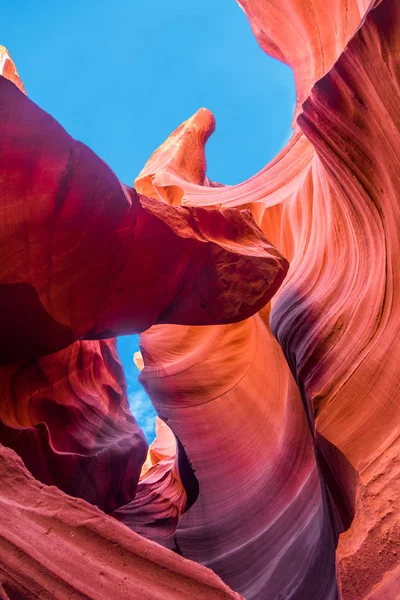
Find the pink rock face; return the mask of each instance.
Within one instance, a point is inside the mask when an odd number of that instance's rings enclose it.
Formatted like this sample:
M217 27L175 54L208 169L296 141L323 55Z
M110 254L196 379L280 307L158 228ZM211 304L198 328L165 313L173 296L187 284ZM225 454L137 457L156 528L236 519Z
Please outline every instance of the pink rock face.
M0 406L0 443L14 449L23 459L25 464L34 476L45 484L57 486L69 494L83 498L109 512L128 502L134 498L141 468L148 447L144 436L130 412L126 395L126 386L121 365L118 359L114 340L77 342L63 351L37 359L0 367L0 385L2 402Z
M200 324L236 322L254 313L274 294L286 274L288 263L264 237L247 211L174 208L142 196L119 182L109 168L85 146L75 141L48 115L28 100L8 52L1 50L0 168L2 257L0 291L2 348L0 374L2 398L0 408L0 443L16 451L25 463L24 475L10 452L3 453L3 481L14 471L17 484L11 490L21 501L12 515L20 530L4 524L3 551L0 561L1 594L6 597L88 597L80 584L93 597L110 598L117 585L125 597L160 598L160 586L164 597L208 597L237 597L217 577L161 549L161 555L179 562L165 584L148 559L139 576L124 575L119 564L103 590L95 591L91 559L78 572L72 560L68 577L74 579L69 587L59 580L59 567L69 535L57 513L62 509L69 514L69 498L58 491L55 503L39 497L40 510L47 511L60 551L56 558L40 527L41 517L33 510L34 536L43 535L35 546L45 562L36 569L37 555L28 553L14 541L18 556L6 546L26 526L25 507L47 483L96 505L146 536L168 542L182 513L196 501L199 486L182 445L170 432L167 454L154 460L159 439L150 452L151 463L138 482L148 446L127 405L125 381L113 340L100 340L116 333L140 331L154 322ZM123 540L107 541L103 552L98 534L89 528L83 533L84 543L73 543L77 555L96 552L96 559L115 548L123 555ZM82 503L69 523L74 527L92 517L88 506ZM145 576L160 578L157 585L141 584ZM43 484L32 487L26 468ZM0 502L9 503L8 490L0 494ZM198 585L196 573L205 574ZM175 453L168 455L172 441Z
M234 593L210 570L186 560L170 551L132 532L118 522L82 500L71 498L55 488L45 486L34 479L12 451L0 446L0 471L2 486L0 497L0 596L5 599L17 599L31 600L42 598L47 600L75 598L81 600L88 598L107 600L114 598L128 598L134 600L157 600L161 598L168 600L185 600L192 598L202 600L240 600L239 594Z
M182 147L175 151L177 132L162 146L163 162L154 154L144 172L146 185L152 181L154 198L168 198L162 188L181 187L182 205L248 207L266 235L291 262L288 277L268 308L241 324L216 329L154 327L140 336L145 365L141 378L157 409L180 438L195 469L200 489L199 499L180 522L175 539L184 555L209 565L247 598L336 598L334 545L338 534L351 526L341 537L336 555L340 593L344 599L398 597L399 492L398 461L399 412L397 400L400 376L395 346L399 334L397 299L398 222L397 153L399 143L397 39L400 13L394 0L371 4L353 3L343 19L346 3L326 4L243 2L259 41L276 56L286 59L295 71L299 99L296 132L287 147L264 171L239 186L211 188L205 178L203 187L180 166ZM185 124L196 140L206 135L211 121L199 114ZM298 57L298 35L307 40L310 54ZM191 170L198 174L204 158L200 148L194 156L200 166ZM320 78L306 103L301 106L316 80ZM298 33L290 36L290 17ZM274 11L281 19L274 29ZM142 174L135 184L141 190Z
M75 593L95 598L112 598L118 583L123 596L157 598L236 597L218 578L195 563L208 566L247 600L396 600L400 594L400 421L398 405L400 374L397 345L399 334L399 140L400 7L397 0L311 1L241 0L261 47L292 66L298 90L293 139L273 162L240 186L216 185L207 178L204 146L215 125L212 114L203 108L181 125L149 160L135 182L136 191L121 184L99 159L75 141L9 82L1 78L0 91L6 111L0 110L2 201L11 217L3 226L2 319L3 353L1 421L2 442L16 449L36 478L100 505L117 519L112 519L85 503L35 481L10 450L0 449L0 465L6 485L0 499L15 512L2 518L0 573L5 594L22 593L33 580L46 597L69 597L61 586L58 561L37 570L38 555L28 553L18 536L28 512L32 538L46 560L75 536L70 572L76 572L76 556L86 551L88 559L76 576ZM141 331L141 380L163 421L145 462L146 445L126 406L124 383L112 342L76 339L109 337L126 331ZM111 566L105 581L109 588L92 587L95 566L105 561ZM128 560L141 565L122 582L126 544L131 544ZM43 509L55 530L54 546L46 544ZM92 488L83 470L91 460L95 465ZM11 78L18 84L16 70L3 58ZM9 548L10 543L19 548L18 560ZM128 529L160 543L156 546ZM148 553L145 563L136 543ZM164 558L170 566L160 574Z
M175 542L173 538L179 521L185 511L189 509L197 499L199 491L198 482L193 472L183 448L167 425L157 417L156 426L156 438L149 448L148 457L142 468L138 485L134 499L113 512L113 516L133 530L149 539L156 541L175 550Z
M156 438L149 447L146 459L142 467L139 481L135 496L130 502L123 505L112 513L113 516L133 530L149 539L156 541L168 547L175 548L175 543L173 539L178 523L183 514L197 500L199 491L198 482L189 463L184 449L171 430L160 418L156 416ZM143 360L140 352L136 352L134 356L135 363L139 369L143 369Z
M283 3L278 0L237 0L247 15L254 33L260 45L266 53L284 62L293 68L295 76L297 97L296 117L301 110L302 103L306 100L314 83L330 70L361 23L368 9L382 0L333 0L328 4L320 0L289 0Z
M2 77L0 83L2 106L0 113L0 187L3 207L0 304L1 311L0 332L4 342L0 360L4 364L57 351L82 338L93 339L112 337L119 333L140 332L156 322L191 324L223 323L239 320L252 314L264 305L280 285L287 270L287 262L269 243L248 215L235 210L215 211L171 207L142 196L119 182L111 170L89 148L71 138L58 123L21 93L14 84Z

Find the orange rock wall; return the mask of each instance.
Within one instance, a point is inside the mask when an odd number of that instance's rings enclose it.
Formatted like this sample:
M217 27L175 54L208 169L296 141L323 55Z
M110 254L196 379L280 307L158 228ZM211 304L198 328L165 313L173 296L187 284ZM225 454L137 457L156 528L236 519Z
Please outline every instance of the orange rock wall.
M400 595L398 584L398 458L399 414L397 401L400 377L396 349L399 328L397 314L399 220L397 196L398 98L398 52L399 10L393 0L373 4L339 2L335 4L254 2L242 2L261 46L294 67L298 95L297 118L293 140L271 164L248 181L236 186L212 187L205 177L203 187L180 166L181 148L176 152L176 131L162 147L163 162L155 153L135 184L140 189L145 175L153 183L153 196L165 200L164 189L181 187L180 201L185 205L249 208L266 235L290 261L289 274L267 310L245 323L199 334L196 330L156 327L141 335L145 366L141 377L159 412L179 435L194 463L200 486L199 500L182 519L176 537L188 555L212 567L247 598L276 598L280 592L292 598L327 598L336 593L323 587L330 576L326 564L335 559L322 554L317 546L324 533L324 519L329 518L332 540L352 524L340 540L336 556L342 598L379 598L380 586L391 599ZM309 450L308 504L315 535L304 536L316 554L304 552L308 543L300 540L295 562L288 552L283 530L296 529L289 517L275 539L261 510L276 524L280 513L263 486L284 500L283 487L289 477L293 506L300 486L292 474L300 447L307 447L307 434L316 456ZM206 134L212 121L200 112L186 123L186 135L201 138L193 123ZM307 420L291 438L285 426L302 404ZM319 591L299 587L299 580L306 581L308 572L315 586L320 575ZM274 344L269 328L280 344L273 363L266 349ZM303 521L292 507L291 516L297 521L297 536L304 531ZM248 556L253 577L242 577L242 566ZM257 321L262 333L252 338L247 332ZM320 516L316 518L311 499L319 496ZM316 464L321 485L311 483ZM201 448L212 446L208 463ZM237 525L238 514L244 530L242 540ZM202 165L203 155L198 148L195 160ZM231 486L219 486L231 473ZM274 545L262 545L263 533ZM239 504L247 497L248 514ZM203 537L199 522L209 524ZM236 470L230 473L228 465L231 458ZM264 555L257 566L257 551ZM302 566L300 576L293 564ZM233 531L229 546L227 532ZM197 531L196 543L190 542Z

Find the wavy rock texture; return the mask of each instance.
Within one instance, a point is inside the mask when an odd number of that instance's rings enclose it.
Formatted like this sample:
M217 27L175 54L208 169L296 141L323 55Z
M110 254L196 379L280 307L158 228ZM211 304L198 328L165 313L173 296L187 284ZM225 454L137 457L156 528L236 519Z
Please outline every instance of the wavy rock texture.
M112 516L116 518L134 531L171 549L175 549L175 544L173 539L178 523L184 512L190 508L197 499L199 490L197 480L192 471L183 448L177 449L177 443L173 434L159 418L156 424L157 438L150 447L148 457L143 466L135 497L132 501L113 512ZM166 436L168 446L163 445ZM168 432L159 430L167 428Z
M48 600L73 598L77 600L123 598L136 600L182 599L217 600L240 599L239 595L233 592L213 573L134 533L83 500L70 498L55 488L42 485L28 473L13 451L0 446L0 474L2 485L0 496L0 597L5 600L30 600L41 598Z
M306 104L299 123L314 145L327 174L335 199L336 225L335 238L342 284L335 303L326 316L325 326L331 330L330 353L308 377L307 385L313 398L317 426L321 433L338 446L360 473L361 483L358 496L356 518L349 532L342 538L338 551L339 569L344 598L379 597L381 581L387 598L399 596L398 572L400 497L399 439L400 431L399 405L400 375L396 351L399 332L399 259L400 253L398 187L400 115L397 108L399 97L400 6L392 0L386 0L373 10L334 68L316 87ZM343 260L350 247L351 239L353 260ZM338 230L345 220L346 230ZM347 356L343 365L340 356ZM347 143L350 134L353 143Z
M294 70L296 87L296 116L300 112L302 104L308 96L314 83L330 70L360 24L368 9L381 0L334 0L328 4L319 0L290 0L282 4L279 0L237 0L248 17L253 31L261 47L268 54L291 66Z
M2 443L16 450L37 480L95 504L153 539L170 538L182 513L196 500L199 487L180 442L173 439L174 455L156 458L138 482L148 445L128 408L125 381L113 340L96 340L116 332L139 331L154 322L199 323L221 323L240 320L263 306L279 286L288 268L286 260L270 245L247 212L173 208L140 195L118 181L109 168L84 145L75 141L51 118L26 97L14 66L6 50L1 48L0 106L1 276L1 360L0 451L4 454L4 482L14 469L17 484L10 489L20 502L12 517L21 529L4 524L5 551L0 564L3 597L113 597L117 582L123 596L159 598L161 587L163 597L237 597L215 577L182 559L164 586L162 575L157 585L141 583L140 577L124 586L120 564L103 591L95 589L90 559L77 573L73 561L69 563L75 579L68 587L60 578L61 558L71 535L57 517L59 509L68 512L71 500L60 492L56 494L55 511L47 521L56 528L55 543L59 543L58 564L40 526L40 511L25 516L25 507L41 488L15 462L12 454L3 451ZM111 550L124 555L123 541L104 542L88 527L74 548L74 561L82 551L113 561ZM34 523L32 538L43 560L26 552L14 539L27 525L28 518ZM80 503L70 524L82 528L88 507ZM145 563L143 578L160 577L152 565ZM9 503L8 490L0 493L0 502ZM51 508L42 497L37 501L44 511ZM196 573L205 574L198 585Z
M196 499L198 494L198 485L182 448L178 452L176 440L170 429L158 419L158 437L149 450L146 462L147 443L141 430L129 410L124 373L117 354L114 340L79 341L62 351L31 361L0 367L0 389L2 401L0 408L0 443L15 450L31 473L40 481L48 485L55 485L68 494L82 498L116 517L136 531L153 539L164 538L174 533L179 518Z
M283 362L278 344L271 337L262 317L268 319L268 313L234 326L226 326L222 332L212 328L192 329L157 326L144 335L142 343L146 367L141 374L141 380L154 402L158 412L182 442L193 466L200 488L199 498L180 522L176 535L177 548L186 556L208 565L225 579L233 589L242 589L246 598L276 597L297 590L299 597L315 596L322 590L321 597L334 597L334 549L326 506L323 502L310 434L297 389ZM291 570L283 571L287 560L292 566ZM284 399L279 392L281 385L287 393Z
M261 172L237 187L216 184L207 179L204 146L215 125L211 113L203 108L187 121L155 152L135 182L137 193L116 181L111 171L85 148L74 141L4 78L0 85L9 124L0 110L2 197L19 211L11 225L2 263L5 284L24 288L4 287L2 313L7 315L3 337L10 342L5 362L25 361L70 344L79 336L107 337L119 332L142 331L141 340L144 367L140 377L161 418L180 441L174 442L166 425L160 425L137 487L136 496L112 513L131 528L212 569L248 600L380 600L395 600L399 595L399 381L397 342L399 334L399 138L400 8L396 0L358 1L242 0L241 4L262 47L294 68L297 90L294 136L285 149ZM29 309L35 314L34 326L43 332L41 338L16 316ZM146 256L156 271L142 273L136 253ZM23 471L20 493L38 485ZM98 540L87 552L102 557L102 540ZM55 231L51 242L41 235L45 224ZM8 474L17 469L10 454L6 454ZM74 267L82 253L89 258L83 269ZM291 262L288 274L278 292L286 267L282 254ZM161 269L166 279L157 287L155 274ZM33 212L28 209L35 197L43 200ZM57 169L47 170L48 161L57 156ZM93 510L78 500L79 514ZM68 225L72 219L77 227L72 241ZM62 505L73 501L56 491ZM27 174L24 170L27 161L35 167ZM59 535L63 545L67 535L64 528ZM94 184L89 174L102 173ZM126 423L121 413L114 426ZM19 354L29 347L35 356ZM124 528L130 540L139 539ZM147 230L163 241L159 245ZM96 211L89 200L96 196Z
M219 328L154 327L140 336L145 366L141 378L158 411L181 440L194 467L200 488L199 499L182 519L175 537L182 554L209 565L247 598L336 598L333 548L340 532L352 526L341 538L336 556L342 598L398 598L399 491L398 452L399 423L398 396L400 376L395 348L398 335L398 197L399 95L398 71L400 11L394 0L371 3L305 3L242 2L262 46L294 67L298 92L297 123L294 137L282 153L262 172L239 186L213 187L205 177L203 149L198 141L206 139L212 128L212 117L201 111L177 130L151 158L136 182L137 189L174 204L249 208L269 239L291 261L288 276L268 308L241 324ZM189 169L181 159L190 152L195 164ZM318 77L309 99L300 107ZM296 25L297 33L287 34Z
M0 115L0 189L2 201L1 227L3 242L1 248L0 331L3 342L0 361L4 364L57 351L82 338L93 339L112 337L118 333L140 332L155 323L210 324L236 321L253 313L263 306L279 286L287 270L287 263L263 236L250 217L235 210L215 211L171 207L137 194L133 189L121 184L111 170L89 148L71 138L56 121L34 104L9 81L1 76L0 89L2 104Z
M160 418L156 416L156 438L149 447L146 460L143 464L135 497L131 502L114 511L112 515L133 530L149 539L153 540L175 549L174 535L179 521L185 511L189 509L197 499L199 491L198 482L187 459L184 449L171 430ZM139 369L143 370L143 360L141 355L139 351L135 355L135 362Z
M114 341L81 341L60 352L31 361L0 367L0 385L2 401L0 407L0 443L14 449L21 457L27 467L36 478L49 485L55 485L69 494L83 498L109 512L128 502L134 498L142 464L147 451L147 444L143 434L129 410L122 368L117 355Z

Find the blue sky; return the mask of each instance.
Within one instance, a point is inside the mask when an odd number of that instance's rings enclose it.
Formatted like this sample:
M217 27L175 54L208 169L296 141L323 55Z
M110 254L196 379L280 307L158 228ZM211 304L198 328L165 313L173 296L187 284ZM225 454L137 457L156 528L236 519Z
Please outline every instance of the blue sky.
M237 183L251 176L273 158L290 137L295 98L293 76L289 68L264 54L257 45L244 14L234 0L179 0L115 1L71 0L67 3L39 0L31 4L24 0L13 0L2 13L0 28L0 43L6 46L13 57L30 97L51 114L75 137L88 145L109 164L124 183L131 184L150 155L179 124L203 106L213 110L218 128L207 144L208 175L211 179L228 184ZM118 347L125 369L132 409L150 441L153 436L154 412L138 383L132 355L138 344L137 335L118 339Z

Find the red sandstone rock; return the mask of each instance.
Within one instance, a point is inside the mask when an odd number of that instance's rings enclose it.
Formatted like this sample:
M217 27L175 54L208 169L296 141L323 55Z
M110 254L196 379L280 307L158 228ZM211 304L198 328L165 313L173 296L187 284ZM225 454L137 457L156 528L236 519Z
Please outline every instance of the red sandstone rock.
M198 497L198 485L182 448L178 450L174 436L166 425L159 423L157 440L150 448L148 461L143 465L147 448L144 436L130 412L127 400L125 378L117 354L114 340L80 341L61 351L38 359L0 367L0 443L16 451L32 474L43 483L56 486L70 495L82 498L109 513L136 532L168 545L168 540L174 533L180 517Z
M190 508L197 499L199 490L197 480L187 460L186 454L167 425L157 417L156 428L157 437L149 448L148 457L142 468L140 478L134 499L111 514L131 529L149 539L159 542L167 547L176 548L173 538L179 521L186 510Z
M265 309L247 322L217 330L155 326L141 336L145 366L141 377L159 412L182 441L200 482L199 500L181 520L176 536L181 552L212 567L247 598L335 598L334 555L328 551L340 532L352 525L341 539L337 554L339 582L343 599L398 598L399 490L397 439L400 425L397 399L400 376L395 347L399 331L397 315L397 261L399 256L397 154L399 144L398 89L398 52L399 10L394 0L375 3L353 3L343 19L344 4L303 3L243 2L261 44L294 66L298 90L298 113L314 82L319 79L299 118L294 137L282 153L258 175L238 186L210 188L206 179L202 188L180 163L184 148L174 149L176 133L161 147L164 159L161 165L152 157L144 171L155 197L170 200L162 188L179 187L182 205L248 207L267 236L291 263L288 276L272 302L271 317ZM198 173L204 158L200 147L193 159L200 162L190 173ZM269 321L282 349L274 350ZM296 421L302 403L308 423ZM197 126L207 132L207 122L196 114ZM199 134L189 122L185 130L199 140ZM289 36L289 17L296 30ZM285 485L292 486L285 503ZM307 517L295 506L307 507ZM317 461L309 448L313 444ZM317 466L320 484L314 476Z
M109 512L127 503L135 497L137 483L147 450L147 443L128 406L125 380L113 340L101 341L80 341L61 351L38 359L0 367L0 443L14 449L22 458L26 466L37 479L49 485L55 485L69 494L80 497Z
M11 81L23 92L25 92L25 89L14 64L7 49L3 46L0 45L0 74L6 78Z
M69 497L57 489L40 484L26 470L13 451L0 446L0 476L2 484L0 495L0 597L8 600L17 598L27 600L41 599L46 600L88 599L105 600L120 598L136 600L169 600L182 599L214 600L240 599L239 595L234 593L212 572L136 534L99 510L83 501Z
M206 169L205 144L215 129L215 121L211 112L206 109L199 109L196 114L179 126L169 137L153 154L135 181L135 189L141 194L158 198L166 203L176 206L180 206L184 193L184 189L181 185L168 184L168 179L174 176L201 185L207 184Z
M183 444L199 482L199 499L180 521L175 538L177 547L183 555L207 565L247 598L275 598L298 590L299 597L334 598L334 548L327 514L323 504L310 433L297 390L284 362L278 345L270 335L261 315L239 324L220 328L193 328L157 326L140 336L146 364L140 378L156 408Z
M199 483L199 498L182 517L185 498L172 447L161 452L162 438L157 438L134 499L114 513L130 526L212 569L249 600L336 600L395 600L399 595L399 368L397 341L399 334L399 213L398 202L400 9L396 0L311 1L241 0L261 47L294 68L297 90L295 134L287 146L260 174L237 186L215 186L206 178L204 145L214 126L212 114L203 109L182 125L151 158L135 182L138 192L153 197L154 201L137 196L84 149L85 162L77 190L89 198L93 190L87 179L89 168L100 169L105 186L94 216L84 202L73 218L81 216L83 240L66 243L69 203L64 201L59 215L58 248L70 250L44 274L34 271L48 248L36 248L35 232L54 215L53 203L43 213L25 213L29 236L16 227L11 241L26 244L4 264L19 269L30 246L35 297L24 288L24 297L42 307L41 322L47 331L34 350L39 354L80 335L104 335L156 325L141 334L144 364L141 379L159 412L183 447ZM142 297L135 303L129 287L138 277L133 265L122 275L109 272L106 262L130 264L129 214L136 212L150 230L162 232L163 252L169 239L181 245L178 253L164 257L152 238L136 246L158 269L173 265L164 275L172 294L158 298L158 287L148 273L141 283ZM183 271L173 271L188 247L210 248L214 273L223 276L199 282L211 294L204 319L191 281L176 297ZM232 208L249 210L266 236L290 263L288 276L269 306L260 308L276 289L286 266L245 213L231 212ZM2 80L0 90L12 90L13 110L21 103L20 119L39 110ZM74 312L62 285L65 277L76 298L89 282L98 282ZM88 255L87 269L68 271L76 257ZM92 316L100 293L104 289L108 304ZM28 305L16 306L14 294L3 302L20 312ZM238 260L244 287L232 275ZM113 221L109 198L120 211ZM103 545L89 547L95 558ZM260 312L236 324L230 323L255 312ZM261 276L269 280L261 293ZM252 303L249 309L244 304L248 293ZM88 249L97 247L93 261Z
M333 0L329 3L318 0L288 0L284 3L279 0L237 0L248 17L254 33L260 45L266 53L284 62L293 68L296 82L296 115L300 112L302 104L308 96L314 83L330 70L359 26L367 10L381 0Z
M331 190L332 231L329 252L335 253L337 260L331 286L320 299L329 308L315 336L318 362L313 370L303 367L303 377L313 402L317 429L342 451L360 475L355 518L350 530L342 536L337 553L343 600L379 597L382 592L387 599L400 597L398 573L400 544L400 415L398 403L400 371L397 347L400 330L399 263L400 251L398 185L400 114L398 110L400 59L400 6L393 0L383 1L371 12L332 70L317 84L305 105L299 123L315 147ZM335 280L341 283L334 291ZM325 350L318 354L318 346Z
M115 332L139 331L155 322L214 323L240 320L255 312L277 290L287 270L287 263L270 245L247 213L170 207L153 201L122 185L104 163L85 146L71 139L53 119L28 100L15 86L23 87L5 49L2 56L3 74L15 83L0 76L0 130L2 223L1 308L0 328L2 335L1 373L0 442L14 448L37 479L95 504L150 537L161 541L173 534L180 516L197 498L198 485L179 440L175 455L153 463L137 485L147 444L128 409L123 374L112 341L74 341L78 338L110 337ZM26 594L25 571L31 570L29 557L16 564L6 555L2 577L4 594ZM68 592L52 583L50 591L36 573L35 593L48 597L69 597L78 586L72 585ZM22 496L30 494L28 478L16 492ZM176 581L174 597L188 585ZM157 597L149 587L140 597ZM59 495L60 507L68 504L67 496ZM84 518L84 511L78 510L77 519ZM196 585L189 582L190 589L196 594ZM137 598L137 588L128 592ZM168 597L168 584L162 587Z
M71 138L56 121L34 104L3 76L0 81L2 104L0 114L0 190L3 208L2 227L0 302L1 313L0 330L3 342L0 359L4 363L39 356L64 348L78 339L112 337L118 333L140 332L156 322L202 324L231 322L246 317L264 305L279 286L287 269L287 263L264 238L261 232L246 214L230 210L221 212L202 209L173 208L142 196L120 183L110 169L89 148Z
M134 499L113 512L112 515L133 530L149 539L156 541L166 546L174 547L173 537L182 514L198 499L198 484L183 448L176 438L171 430L160 418L156 416L156 438L149 447L146 460L143 464L138 485ZM143 360L140 352L136 352L134 356L135 363L139 369L143 369Z

